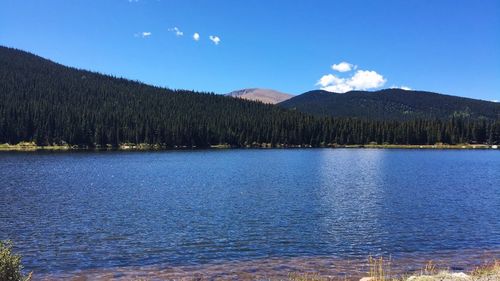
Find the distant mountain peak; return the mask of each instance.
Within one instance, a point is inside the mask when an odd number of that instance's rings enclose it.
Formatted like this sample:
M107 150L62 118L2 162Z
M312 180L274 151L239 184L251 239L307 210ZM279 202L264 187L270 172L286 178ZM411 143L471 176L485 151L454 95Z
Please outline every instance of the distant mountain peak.
M284 101L289 99L293 97L293 95L284 93L274 90L270 89L258 88L247 88L245 89L238 90L225 94L228 96L250 100L259 101L263 103L272 104L276 104Z

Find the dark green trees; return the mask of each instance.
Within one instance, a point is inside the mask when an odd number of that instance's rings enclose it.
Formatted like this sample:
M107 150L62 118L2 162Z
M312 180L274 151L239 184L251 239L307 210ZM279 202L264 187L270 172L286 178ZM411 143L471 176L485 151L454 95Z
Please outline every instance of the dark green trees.
M117 146L124 143L137 143L158 144L166 147L185 146L203 147L220 144L243 146L260 144L287 145L363 144L372 142L397 144L472 143L500 143L500 120L458 118L448 119L414 119L402 121L373 120L350 118L315 117L295 111L283 109L279 107L212 94L159 88L132 81L66 67L22 51L0 47L0 143L16 144L22 141L33 141L40 145L65 144L88 146Z

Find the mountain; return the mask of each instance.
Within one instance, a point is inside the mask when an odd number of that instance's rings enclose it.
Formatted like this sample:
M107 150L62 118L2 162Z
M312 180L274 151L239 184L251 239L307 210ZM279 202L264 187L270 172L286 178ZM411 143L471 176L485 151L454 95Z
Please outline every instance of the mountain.
M138 82L65 66L23 51L0 46L0 143L16 144L23 141L34 142L41 145L66 144L85 146L119 146L125 143L139 143L156 144L167 147L191 146L202 147L221 144L240 146L255 143L277 144L282 143L297 144L310 143L311 139L319 139L323 133L317 130L322 121L298 112L289 111L275 106L208 93L169 89L151 86ZM295 133L299 127L306 127L299 135Z
M395 144L476 143L500 143L500 121L483 120L477 121L461 118L450 120L432 120L418 119L406 121L365 120L353 118L316 117L293 110L289 110L273 105L208 93L169 89L147 85L139 82L65 66L26 52L0 46L0 144L18 144L22 142L33 142L40 146L53 145L69 145L81 147L119 147L133 144L164 148L187 147L208 147L212 145L247 146L325 146L333 144L365 144L370 142Z
M226 94L228 96L240 98L249 100L258 101L268 104L276 104L284 101L289 99L293 97L293 95L288 94L269 89L255 88L250 88L248 89L244 89L236 91Z
M312 91L296 96L279 104L281 107L321 116L346 117L355 117L382 120L405 120L417 118L435 118L444 119L452 117L463 117L475 119L500 119L500 103L491 102L421 91L411 91L399 89L386 89L374 92L360 91L353 91L342 94L329 92L320 90Z

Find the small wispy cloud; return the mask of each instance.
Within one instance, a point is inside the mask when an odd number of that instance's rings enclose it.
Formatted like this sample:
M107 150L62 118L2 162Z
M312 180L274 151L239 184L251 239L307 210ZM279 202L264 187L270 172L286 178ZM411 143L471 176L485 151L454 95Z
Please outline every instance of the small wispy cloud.
M195 41L199 41L200 37L200 34L196 32L193 34L193 38Z
M152 34L152 32L139 32L141 33L136 33L135 32L134 37L139 37L146 38L151 36Z
M172 32L177 36L182 36L185 34L181 31L180 31L178 27L172 27L174 28L169 28L168 31Z
M407 86L398 86L394 85L389 88L394 89L400 89L408 91L410 91L413 89Z
M134 3L139 2L139 0L128 0L129 3Z
M215 45L218 45L220 42L221 41L219 37L217 36L210 35L209 38Z
M347 62L344 61L337 64L334 64L330 67L334 70L340 72L348 72L352 70L357 68L357 66Z

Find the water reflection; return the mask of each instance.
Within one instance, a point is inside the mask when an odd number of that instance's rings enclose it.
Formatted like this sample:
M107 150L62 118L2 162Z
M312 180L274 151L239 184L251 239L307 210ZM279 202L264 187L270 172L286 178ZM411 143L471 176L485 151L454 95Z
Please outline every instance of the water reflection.
M327 234L328 244L336 244L340 252L336 254L344 256L356 253L364 252L368 254L372 251L380 252L381 248L373 248L380 245L380 236L385 234L372 229L379 229L379 218L381 214L381 201L384 197L384 190L381 182L383 174L381 162L384 161L384 150L353 151L349 150L326 150L321 152L321 172L317 189L319 201L318 205L322 212L321 221L322 228L321 233Z
M0 161L0 239L12 239L22 254L28 270L48 274L78 270L86 271L110 268L203 266L207 264L217 264L324 257L342 260L365 260L369 254L384 254L396 257L428 257L439 251L456 251L467 249L479 251L498 248L500 244L500 172L500 158L497 151L403 151L397 150L300 149L296 150L242 150L139 153L1 153Z

